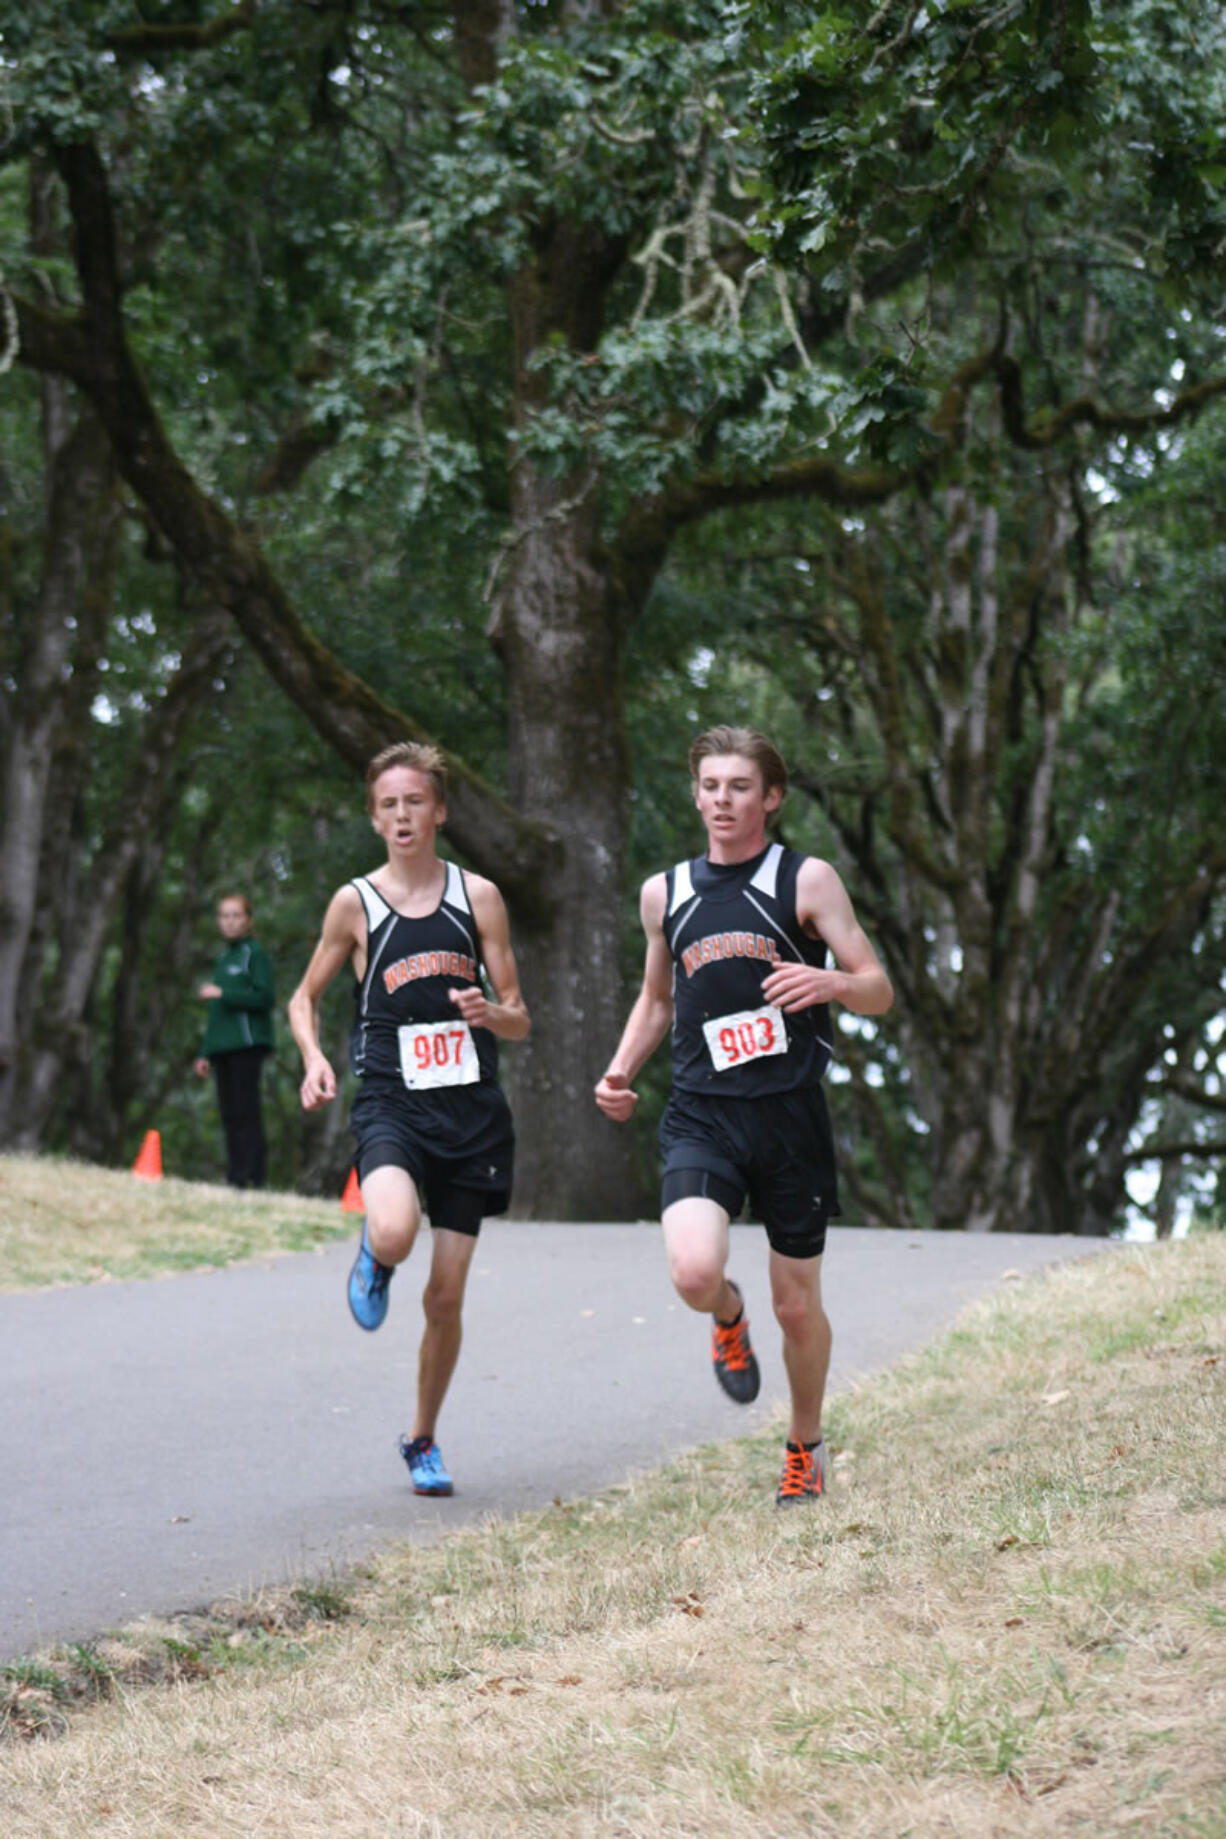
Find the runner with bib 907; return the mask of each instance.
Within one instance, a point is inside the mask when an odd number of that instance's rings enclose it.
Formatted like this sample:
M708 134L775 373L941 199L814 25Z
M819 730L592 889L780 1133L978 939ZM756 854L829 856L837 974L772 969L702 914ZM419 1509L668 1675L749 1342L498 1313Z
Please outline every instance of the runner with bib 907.
M693 795L707 833L707 854L646 880L639 905L647 944L643 986L595 1097L600 1109L615 1122L629 1119L638 1100L631 1082L672 1028L673 1086L661 1125L663 1227L673 1285L690 1308L713 1315L712 1358L718 1383L738 1404L753 1401L760 1384L740 1288L726 1275L730 1225L746 1201L768 1231L771 1297L781 1332L792 1412L777 1499L780 1505L811 1502L824 1493L827 1464L820 1419L832 1340L819 1285L828 1220L839 1212L832 1135L821 1082L832 1052L831 1001L868 1016L890 1008L893 990L834 867L768 840L767 830L787 792L787 768L773 744L752 728L718 727L699 737L689 752Z
M511 1192L514 1140L510 1111L497 1079L497 1038L522 1039L529 1031L502 898L495 884L437 856L436 835L446 816L446 776L442 753L427 744L400 743L381 751L366 769L367 803L373 828L387 849L386 865L339 888L328 906L319 943L288 1008L291 1028L303 1058L302 1105L312 1111L334 1099L338 1082L319 1042L318 1005L323 992L348 961L357 981L349 1061L362 1084L351 1115L366 1219L348 1286L349 1307L360 1327L374 1331L386 1317L391 1276L412 1250L425 1208L432 1228L432 1260L423 1299L425 1328L419 1352L416 1421L399 1445L417 1493L450 1495L454 1488L435 1439L437 1418L459 1355L466 1281L482 1218L506 1211Z

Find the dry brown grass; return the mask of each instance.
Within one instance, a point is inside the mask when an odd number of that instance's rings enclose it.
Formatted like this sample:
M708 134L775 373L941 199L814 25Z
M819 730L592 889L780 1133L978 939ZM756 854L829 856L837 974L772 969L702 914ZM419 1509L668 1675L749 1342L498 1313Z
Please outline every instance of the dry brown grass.
M0 1291L138 1278L204 1266L221 1265L278 1251L307 1250L332 1238L354 1236L353 1216L342 1213L339 1204L276 1193L241 1193L224 1186L167 1179L150 1183L128 1173L60 1159L0 1155Z
M779 1441L764 1436L705 1450L610 1495L390 1554L347 1583L233 1608L211 1623L133 1630L104 1649L111 1702L67 1715L67 1734L0 1750L0 1829L11 1839L197 1835L362 1839L367 1835L705 1835L728 1831L866 1839L1226 1834L1226 1239L1216 1236L1072 1263L981 1303L929 1352L835 1403L829 1429L842 1454L829 1498L817 1509L778 1513L770 1502ZM135 1685L155 1657L177 1679L157 1690ZM54 1694L27 1679L27 1704Z

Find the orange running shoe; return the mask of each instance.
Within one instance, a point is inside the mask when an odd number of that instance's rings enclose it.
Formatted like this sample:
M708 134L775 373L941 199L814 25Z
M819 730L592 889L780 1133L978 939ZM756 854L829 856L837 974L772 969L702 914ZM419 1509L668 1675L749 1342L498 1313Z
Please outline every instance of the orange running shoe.
M727 1395L739 1404L748 1404L757 1397L760 1385L759 1367L750 1343L742 1298L742 1308L736 1320L731 1326L714 1321L712 1333L712 1360L717 1380ZM737 1285L730 1284L740 1299L741 1293Z
M789 1440L786 1444L783 1468L776 1497L776 1504L780 1506L804 1503L822 1498L825 1492L826 1448L823 1437L810 1449Z

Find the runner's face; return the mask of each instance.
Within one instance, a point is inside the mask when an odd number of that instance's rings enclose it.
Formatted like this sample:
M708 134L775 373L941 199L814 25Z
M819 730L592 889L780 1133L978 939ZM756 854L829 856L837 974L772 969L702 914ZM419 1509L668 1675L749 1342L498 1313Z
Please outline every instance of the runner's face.
M695 801L707 831L711 860L733 862L746 859L765 846L765 823L781 802L782 788L776 786L765 792L760 768L746 757L737 755L712 755L702 760L694 787Z
M399 766L390 768L375 781L372 799L372 825L388 847L389 857L416 857L433 851L435 834L445 815L445 808L439 799L428 774L413 768Z
M217 919L220 932L227 941L233 941L244 937L251 928L251 920L243 903L235 900L223 900L217 907Z

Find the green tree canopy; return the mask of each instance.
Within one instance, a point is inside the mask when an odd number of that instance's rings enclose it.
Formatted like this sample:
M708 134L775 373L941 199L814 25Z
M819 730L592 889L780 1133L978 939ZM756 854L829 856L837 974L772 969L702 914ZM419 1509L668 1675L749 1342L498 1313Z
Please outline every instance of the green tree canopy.
M636 1200L622 1141L592 1114L589 1094L621 1021L623 896L631 783L625 696L628 646L707 520L795 507L831 553L849 517L886 532L935 516L934 545L947 545L962 502L969 531L990 513L1022 533L1043 502L1050 582L1077 583L1077 480L1121 443L1143 449L1183 428L1226 388L1211 316L1220 290L1222 19L1211 5L685 5L661 1L367 5L365 0L55 6L37 0L4 30L8 170L48 175L54 226L5 253L11 355L82 393L105 433L123 489L177 561L200 606L224 608L280 686L352 767L391 736L428 730L446 738L456 771L451 820L457 846L507 890L536 1030L514 1062L528 1210L603 1216ZM905 751L889 768L894 826L907 812ZM1178 380L1157 325L1187 346Z

